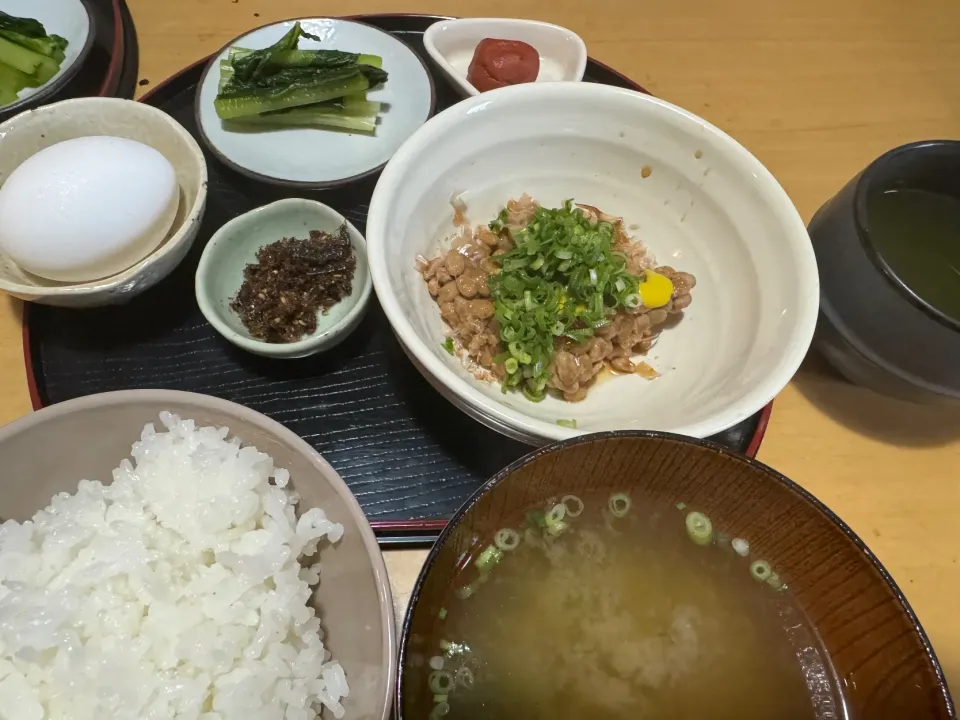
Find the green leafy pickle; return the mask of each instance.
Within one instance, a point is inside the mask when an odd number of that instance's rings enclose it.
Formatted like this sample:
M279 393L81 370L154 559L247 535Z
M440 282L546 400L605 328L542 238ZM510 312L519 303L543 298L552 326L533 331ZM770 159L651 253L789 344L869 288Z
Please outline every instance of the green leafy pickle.
M232 49L225 65L221 63L221 80L214 106L219 117L224 120L235 120L258 115L257 124L282 126L292 124L325 125L371 130L374 125L330 117L322 113L296 113L294 117L269 115L274 112L325 102L362 93L386 81L389 74L381 68L382 57L330 50L298 50L299 38L322 39L304 31L298 22L275 44L262 50Z

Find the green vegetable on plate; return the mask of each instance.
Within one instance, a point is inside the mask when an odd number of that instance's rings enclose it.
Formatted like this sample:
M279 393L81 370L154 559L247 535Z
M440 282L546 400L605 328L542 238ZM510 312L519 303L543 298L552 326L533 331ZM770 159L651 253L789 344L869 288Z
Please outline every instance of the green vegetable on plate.
M381 104L367 100L366 91L386 82L388 75L381 67L382 59L378 56L330 50L298 50L299 38L321 39L306 32L297 24L273 46L260 50L232 48L220 65L220 83L214 104L218 116L224 120L253 127L272 128L296 126L307 127L336 128L373 133Z
M64 59L68 41L57 35L48 35L42 24L33 19L15 17L0 11L0 106L13 103L24 88L41 86L48 82L57 74Z

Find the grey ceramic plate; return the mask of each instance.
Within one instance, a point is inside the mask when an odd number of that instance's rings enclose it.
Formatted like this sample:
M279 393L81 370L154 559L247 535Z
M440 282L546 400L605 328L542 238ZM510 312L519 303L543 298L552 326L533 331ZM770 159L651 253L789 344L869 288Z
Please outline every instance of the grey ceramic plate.
M362 178L381 169L404 141L433 114L436 100L433 81L421 58L403 41L379 28L351 20L332 18L303 18L268 25L254 30L232 41L211 60L197 90L196 107L197 120L202 139L222 163L258 181L301 189L329 188ZM300 39L301 49L331 49L380 55L389 77L384 84L369 91L369 99L383 104L375 134L343 132L311 128L287 128L242 132L224 125L213 106L220 80L220 62L233 46L257 49L269 47L290 30L299 21L304 29L323 40Z

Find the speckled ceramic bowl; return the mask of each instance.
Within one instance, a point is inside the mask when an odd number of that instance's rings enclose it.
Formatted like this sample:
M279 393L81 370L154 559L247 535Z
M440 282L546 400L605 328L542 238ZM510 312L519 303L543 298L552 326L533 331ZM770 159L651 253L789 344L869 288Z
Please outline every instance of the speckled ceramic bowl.
M169 274L187 254L198 232L205 207L207 190L207 168L201 149L192 136L169 115L153 107L132 101L110 98L82 98L67 100L24 112L0 125L0 184L22 163L40 150L60 142L80 137L105 135L123 137L141 142L161 152L173 164L180 188L180 204L176 218L165 240L148 256L124 271L101 279L79 283L63 283L39 277L23 270L0 251L0 289L22 299L45 304L73 307L89 307L122 303L154 285Z
M158 424L159 412L170 411L203 425L225 426L246 445L253 445L290 471L292 485L301 497L299 512L315 507L323 508L330 518L344 526L343 539L320 553L323 578L309 601L323 620L324 642L346 672L351 694L343 701L347 720L388 720L397 668L393 605L385 565L372 530L355 497L338 473L306 442L274 420L241 405L205 395L167 390L137 390L97 394L59 403L0 428L0 454L5 472L0 480L0 519L27 520L60 492L75 492L81 478L111 483L111 473L129 453L146 423ZM325 711L321 718L331 720L334 715Z
M292 198L277 201L239 216L226 224L215 233L204 249L196 274L195 291L199 307L210 324L227 340L246 351L269 357L288 359L305 357L334 347L347 337L362 320L372 292L372 280L368 269L365 239L340 213L317 201ZM242 286L244 267L255 262L257 251L264 246L287 237L306 238L312 229L335 234L346 222L356 259L356 267L351 294L332 307L327 314L318 314L317 331L293 343L268 343L253 338L229 304Z

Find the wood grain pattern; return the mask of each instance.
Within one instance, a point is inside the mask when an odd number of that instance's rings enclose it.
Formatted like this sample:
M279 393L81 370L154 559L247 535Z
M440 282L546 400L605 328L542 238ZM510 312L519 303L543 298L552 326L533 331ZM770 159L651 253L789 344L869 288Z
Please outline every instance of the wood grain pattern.
M781 181L805 219L876 155L900 143L923 138L960 136L960 4L953 0L783 0L775 3L753 0L627 3L623 0L459 0L353 0L348 12L422 12L469 15L509 15L545 19L573 28L584 37L592 55L634 78L659 95L707 118L744 143ZM951 520L960 513L960 486L955 481L960 461L960 411L909 406L848 386L813 357L779 398L760 458L801 484L831 507L860 534L898 581L930 635L949 679L960 686L960 617L953 606L960 591L960 528ZM157 83L250 27L287 16L342 13L344 4L326 0L128 0L137 25L141 49L141 77ZM18 304L0 298L0 423L30 412L22 363ZM387 561L399 603L408 592L425 555L424 551L388 553Z
M761 465L710 446L633 433L612 433L568 442L553 450L542 450L500 473L473 504L455 517L426 562L430 572L412 594L413 611L401 641L399 702L400 718L421 717L434 702L423 670L406 658L429 652L451 631L438 614L451 600L451 589L463 585L464 558L475 557L501 527L521 527L526 509L543 508L549 499L571 493L588 502L605 502L610 493L627 492L637 507L670 508L680 502L709 515L715 531L749 540L751 558L767 558L815 628L842 687L833 687L811 633L801 624L789 627L790 639L803 663L818 720L842 718L837 690L842 691L843 702L852 717L882 720L954 718L938 669L895 587L889 585L883 570L862 549L862 543L801 489Z

